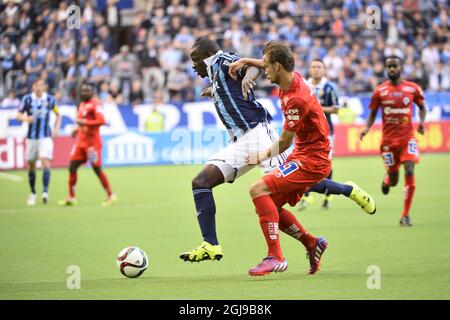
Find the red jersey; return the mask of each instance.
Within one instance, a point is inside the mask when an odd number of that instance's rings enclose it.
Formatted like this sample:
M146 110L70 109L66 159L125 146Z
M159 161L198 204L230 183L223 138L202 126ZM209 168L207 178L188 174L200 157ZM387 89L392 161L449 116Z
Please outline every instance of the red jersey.
M289 90L280 90L281 107L285 118L283 129L287 131L295 132L295 149L289 157L293 159L299 159L303 164L318 165L325 165L329 166L331 163L331 150L329 138L329 129L323 109L307 82L299 73L295 72L292 84Z
M399 85L395 85L390 81L386 81L375 88L369 107L373 110L377 110L380 106L382 110L383 136L383 144L392 145L398 145L407 144L410 139L414 137L414 130L412 122L413 108L413 102L416 104L424 104L424 99L423 92L419 85L413 82L403 80Z
M77 119L81 119L85 120L85 124L81 126L78 131L78 139L77 144L84 146L96 146L101 144L100 127L105 124L105 121L100 103L97 99L93 98L92 99L84 102L80 103L77 114Z

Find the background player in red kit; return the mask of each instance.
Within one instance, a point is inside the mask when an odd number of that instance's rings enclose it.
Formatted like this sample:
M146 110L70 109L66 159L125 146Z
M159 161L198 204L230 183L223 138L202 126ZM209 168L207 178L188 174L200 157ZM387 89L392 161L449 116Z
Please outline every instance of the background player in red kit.
M77 181L77 171L80 165L89 160L93 168L107 194L107 199L101 205L108 206L117 200L111 189L109 182L101 167L102 161L101 155L102 147L102 142L100 134L100 126L104 125L105 121L100 103L96 98L93 98L93 87L89 84L82 84L80 91L81 102L78 108L76 121L78 128L73 132L77 136L77 140L71 152L69 168L70 175L69 180L69 196L66 200L60 201L60 205L64 205L68 206L76 204L75 192L75 188Z
M253 276L265 275L274 272L284 272L287 268L287 262L283 255L280 244L278 232L279 228L301 242L306 248L310 263L310 274L316 273L319 269L321 257L328 245L326 239L315 237L308 233L292 213L281 207L288 202L293 207L311 186L326 178L331 170L331 150L329 138L329 128L321 106L305 79L298 73L294 71L294 60L290 49L283 43L271 42L264 49L263 60L243 58L240 63L264 68L267 77L271 82L279 85L281 105L285 120L282 133L279 140L270 148L262 153L249 158L249 163L259 163L274 156L288 149L295 138L295 148L284 164L275 169L251 186L250 193L258 215L260 224L268 246L268 253L261 263L249 270L249 274ZM359 201L370 207L370 212L375 212L375 203L369 195L357 187L353 187L352 193L357 194Z
M400 223L401 226L412 226L409 216L410 209L415 190L414 165L419 162L419 152L416 140L414 137L414 129L412 121L413 109L413 101L419 108L419 117L420 121L417 129L417 133L424 134L424 125L426 114L425 101L422 90L416 83L410 82L402 79L401 74L403 66L403 60L396 56L391 56L386 58L386 67L389 80L384 82L375 88L370 104L371 112L367 120L366 127L360 134L361 141L369 131L375 120L378 109L381 107L382 111L383 135L380 151L383 158L387 173L384 178L382 184L382 190L383 194L388 194L390 186L396 186L399 178L399 168L403 163L405 171L404 206Z

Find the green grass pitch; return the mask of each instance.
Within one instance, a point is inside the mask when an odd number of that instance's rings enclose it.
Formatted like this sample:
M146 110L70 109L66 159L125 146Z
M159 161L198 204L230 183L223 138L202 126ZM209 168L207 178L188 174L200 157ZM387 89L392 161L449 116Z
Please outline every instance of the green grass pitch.
M291 237L281 236L282 247L290 266L285 273L259 277L249 277L246 272L265 256L266 247L248 192L249 185L260 177L260 172L255 169L233 184L220 186L215 191L219 240L224 248L224 258L218 262L189 263L179 260L179 253L197 246L201 240L189 183L201 166L186 166L107 168L106 172L120 202L109 208L99 207L105 193L90 168L80 169L78 184L78 208L61 208L55 203L66 196L68 174L66 170L53 170L50 191L50 204L39 203L33 208L26 207L28 187L25 171L8 173L22 177L21 183L0 178L0 299L323 299L450 299L450 154L424 155L416 169L416 194L411 213L414 228L399 228L398 222L403 203L403 172L398 186L387 196L381 194L380 185L384 170L379 157L352 158L338 158L334 160L335 180L340 181L353 180L377 198L377 214L368 216L352 201L344 197L334 197L330 211L320 210L322 196L315 194L316 202L304 212L297 213L297 217L312 234L325 236L329 241L329 248L324 256L321 271L315 276L306 275L308 264L303 247ZM125 279L116 268L115 258L120 249L130 245L136 245L148 252L150 263L149 269L138 279ZM66 289L69 265L79 266L81 271L81 289ZM369 267L374 265L380 268L381 289L368 289ZM39 171L37 185L39 194L42 175Z

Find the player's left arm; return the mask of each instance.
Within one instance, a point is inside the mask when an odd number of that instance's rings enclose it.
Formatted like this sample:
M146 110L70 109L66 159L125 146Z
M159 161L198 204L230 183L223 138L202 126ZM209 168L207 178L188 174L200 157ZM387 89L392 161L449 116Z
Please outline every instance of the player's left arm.
M422 89L418 86L414 99L414 103L418 106L419 110L419 124L417 130L418 133L423 135L425 131L425 123L426 115L427 111L425 103L425 98L424 98Z
M93 126L100 126L105 124L106 122L102 111L100 106L97 106L94 115L94 119L80 119L76 122L80 125Z
M258 68L253 66L245 65L243 69L240 70L240 74L243 76L242 83L242 90L243 96L245 100L248 100L248 95L252 90L256 84L256 80L260 75L262 70Z
M57 117L56 120L55 125L52 133L52 137L54 138L58 136L59 134L60 129L62 121L62 116L60 112L59 113L59 108L55 105L54 104L53 111Z
M249 159L249 164L254 163L259 164L269 159L277 156L287 150L291 146L296 134L294 131L283 130L279 140L274 143L270 148L258 154L257 155L256 159Z

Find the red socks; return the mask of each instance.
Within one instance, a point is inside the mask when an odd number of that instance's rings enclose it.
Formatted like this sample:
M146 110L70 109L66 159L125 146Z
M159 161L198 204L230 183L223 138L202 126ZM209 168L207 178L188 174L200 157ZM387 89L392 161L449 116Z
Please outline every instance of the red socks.
M274 203L270 195L264 195L256 198L252 200L254 204L259 217L259 221L268 246L268 252L267 256L273 257L279 261L283 261L284 259L281 248L279 240L279 229L278 225L279 221L279 216L277 208Z
M112 191L107 178L103 171L100 171L99 175L98 173L98 178L99 178L101 183L103 187L107 193L108 196L110 196L112 195Z
M69 181L69 194L70 198L75 198L75 186L77 182L77 173L76 171L74 172L70 172Z
M404 195L404 207L403 211L402 216L403 217L409 216L409 212L414 194L415 190L415 177L413 176L405 176Z
M308 232L291 212L285 209L281 209L279 212L279 226L282 231L294 238L300 241L308 250L314 248L316 244L316 238Z

